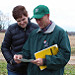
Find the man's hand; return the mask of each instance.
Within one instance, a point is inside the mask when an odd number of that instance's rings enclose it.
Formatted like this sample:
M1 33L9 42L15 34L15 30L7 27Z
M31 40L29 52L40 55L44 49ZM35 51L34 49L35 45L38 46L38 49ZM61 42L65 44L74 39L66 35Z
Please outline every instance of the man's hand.
M17 59L22 59L24 57L21 55L14 55L14 59L17 64L21 63L21 61Z
M42 66L43 64L43 59L42 58L38 58L38 59L31 61L31 63L36 64L38 66Z

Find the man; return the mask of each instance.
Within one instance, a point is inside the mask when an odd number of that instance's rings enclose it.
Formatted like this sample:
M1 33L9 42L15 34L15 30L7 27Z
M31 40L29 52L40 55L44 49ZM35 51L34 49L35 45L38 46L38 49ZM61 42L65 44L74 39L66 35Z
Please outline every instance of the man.
M54 23L53 21L49 20L49 17L50 15L48 7L44 5L40 5L36 7L33 12L34 14L32 18L36 18L35 19L38 24L40 28L33 31L30 35L28 39L24 45L23 47L23 51L19 53L17 54L19 55L14 55L14 58L15 62L19 63L22 62L17 59L20 59L24 58L29 59L34 59L36 60L31 61L31 63L29 63L28 70L28 75L63 75L64 71L64 67L68 62L70 58L71 51L70 44L67 33L61 28ZM57 44L59 49L59 53L58 51L57 55L47 55L46 54L45 59L43 59L41 58L35 59L34 52L35 54L36 52L46 48L55 44L56 44ZM38 66L43 66L41 65L46 65L47 67L47 68L41 71Z
M13 60L14 53L15 54L21 51L24 44L28 38L29 35L31 31L39 27L33 23L31 23L29 17L28 19L28 15L27 11L24 6L19 5L15 7L14 8L12 12L12 14L14 18L17 22L17 23L10 25L7 30L5 34L4 41L3 41L1 49L4 56L7 62L8 75L27 75L27 71L26 73L27 68L27 64L22 63L18 64Z

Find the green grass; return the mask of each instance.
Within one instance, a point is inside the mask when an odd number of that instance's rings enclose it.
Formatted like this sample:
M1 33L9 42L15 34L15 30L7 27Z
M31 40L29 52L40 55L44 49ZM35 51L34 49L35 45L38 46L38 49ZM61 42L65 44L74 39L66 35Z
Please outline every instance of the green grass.
M68 63L65 67L64 75L75 75L75 65L68 65ZM7 70L6 65L6 61L0 61L0 75L7 75Z
M71 65L67 64L65 67L64 75L75 75L75 65Z
M71 48L71 55L75 55L75 48Z
M1 61L0 59L0 75L7 75L7 73L6 62L5 61Z

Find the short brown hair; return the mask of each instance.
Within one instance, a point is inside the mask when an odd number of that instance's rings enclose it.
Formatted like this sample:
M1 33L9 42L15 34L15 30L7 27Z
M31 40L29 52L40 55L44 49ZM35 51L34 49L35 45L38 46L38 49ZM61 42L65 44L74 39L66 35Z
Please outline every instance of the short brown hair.
M26 18L28 14L25 7L21 5L19 5L15 7L14 8L12 12L12 16L13 16L15 20L22 17L22 15L26 16Z

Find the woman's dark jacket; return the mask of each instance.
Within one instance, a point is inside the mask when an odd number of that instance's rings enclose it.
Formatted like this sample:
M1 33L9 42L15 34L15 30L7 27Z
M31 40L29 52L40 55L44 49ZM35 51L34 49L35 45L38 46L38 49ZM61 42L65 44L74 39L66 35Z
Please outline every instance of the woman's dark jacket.
M5 35L1 48L3 54L7 62L7 69L12 71L21 72L26 72L27 68L27 64L23 63L23 62L19 64L16 63L13 59L14 54L15 54L21 51L23 46L27 39L31 31L39 27L35 24L30 22L29 18L28 20L28 23L26 28L25 29L20 27L17 23L10 25L7 30L5 34Z

